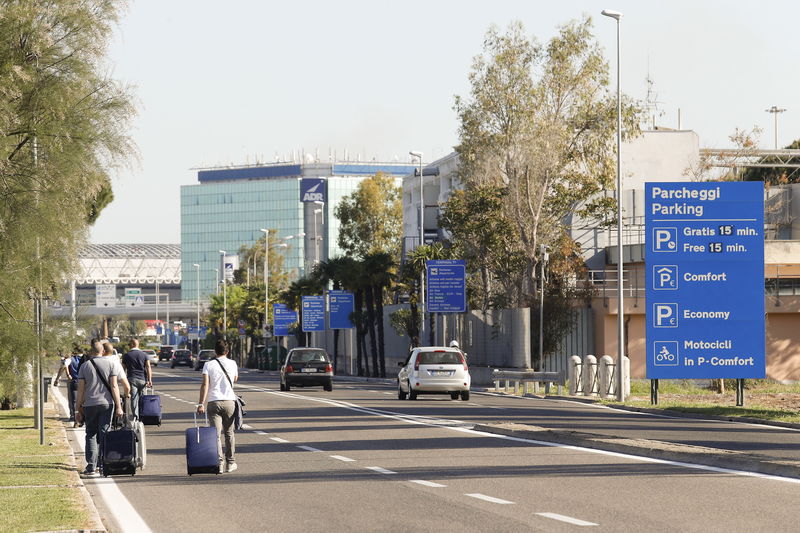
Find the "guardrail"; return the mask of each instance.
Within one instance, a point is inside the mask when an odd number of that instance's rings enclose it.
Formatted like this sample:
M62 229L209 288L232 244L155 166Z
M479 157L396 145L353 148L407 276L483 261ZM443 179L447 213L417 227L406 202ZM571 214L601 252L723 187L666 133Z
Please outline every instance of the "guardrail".
M564 371L553 372L516 371L494 369L492 373L492 379L495 384L495 392L500 392L500 381L505 381L505 391L509 393L510 383L514 382L514 393L529 394L529 385L533 384L533 394L538 394L540 384L544 383L546 395L550 393L550 388L551 384L556 384L558 395L562 395L562 388L566 382L566 377ZM522 390L519 389L522 383Z

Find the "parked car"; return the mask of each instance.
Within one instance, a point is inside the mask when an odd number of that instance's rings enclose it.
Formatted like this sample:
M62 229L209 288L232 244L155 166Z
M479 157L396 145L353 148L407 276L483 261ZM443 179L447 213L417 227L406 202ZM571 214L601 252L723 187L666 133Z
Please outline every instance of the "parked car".
M216 352L212 349L204 349L206 350L201 350L198 354L194 367L195 370L201 370L206 362L211 360L216 357Z
M158 351L159 361L166 360L170 360L174 351L175 351L175 346L167 345L162 345Z
M191 351L187 349L176 349L172 354L170 358L171 368L174 368L178 365L185 365L193 368L194 363L194 359L193 355Z
M149 349L144 349L142 350L147 356L149 361L152 366L157 366L158 364L159 358L155 350Z
M414 349L405 363L399 363L400 369L397 380L398 386L398 399L403 400L407 399L416 400L419 394L449 394L452 400L460 398L465 401L469 400L471 380L465 356L459 349L448 347L420 347Z
M318 348L299 347L290 350L280 369L280 391L290 391L292 386L304 387L309 386L322 386L325 391L332 391L333 369L330 358L325 350Z

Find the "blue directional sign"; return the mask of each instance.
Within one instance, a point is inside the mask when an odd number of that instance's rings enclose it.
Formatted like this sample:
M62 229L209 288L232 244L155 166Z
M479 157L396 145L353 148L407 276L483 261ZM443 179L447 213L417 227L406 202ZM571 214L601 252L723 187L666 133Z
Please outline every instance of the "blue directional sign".
M464 260L426 260L427 288L426 311L430 313L461 313L466 312L466 265Z
M355 327L351 321L350 316L354 310L354 294L340 290L332 290L328 292L329 300L329 321L330 329L351 329Z
M273 321L274 327L273 336L288 336L290 326L297 322L297 311L290 309L284 304L277 303L273 305Z
M683 182L679 183L647 183L645 188L646 202L646 312L647 378L654 379L765 378L764 240L763 182Z
M319 332L325 330L325 301L324 296L302 296L302 332Z

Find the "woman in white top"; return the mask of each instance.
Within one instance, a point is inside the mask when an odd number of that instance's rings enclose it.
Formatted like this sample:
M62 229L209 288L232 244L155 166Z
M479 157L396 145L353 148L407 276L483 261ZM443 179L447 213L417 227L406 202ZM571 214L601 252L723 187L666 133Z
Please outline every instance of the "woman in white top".
M220 464L220 471L232 472L238 468L235 462L234 412L236 396L232 385L238 381L238 368L235 362L227 357L228 353L228 343L224 340L219 340L215 347L216 359L204 363L202 374L202 382L197 410L198 414L207 413L209 422L217 428L218 438L218 453ZM224 460L221 438L224 434L225 443ZM208 407L203 406L207 401Z

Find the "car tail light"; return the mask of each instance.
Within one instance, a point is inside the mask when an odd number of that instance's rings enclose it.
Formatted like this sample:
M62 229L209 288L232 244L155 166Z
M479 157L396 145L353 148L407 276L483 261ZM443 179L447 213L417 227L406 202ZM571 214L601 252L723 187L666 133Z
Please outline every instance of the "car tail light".
M332 365L328 364L325 368L325 372L333 372L333 368Z
M285 368L285 372L288 373L292 373L294 371L292 366L291 365L287 365Z
M418 355L415 362L414 369L415 370L419 370L420 362L421 357Z
M459 352L459 354L458 354L462 364L465 371L468 371L468 366L465 358L463 354L464 353Z

